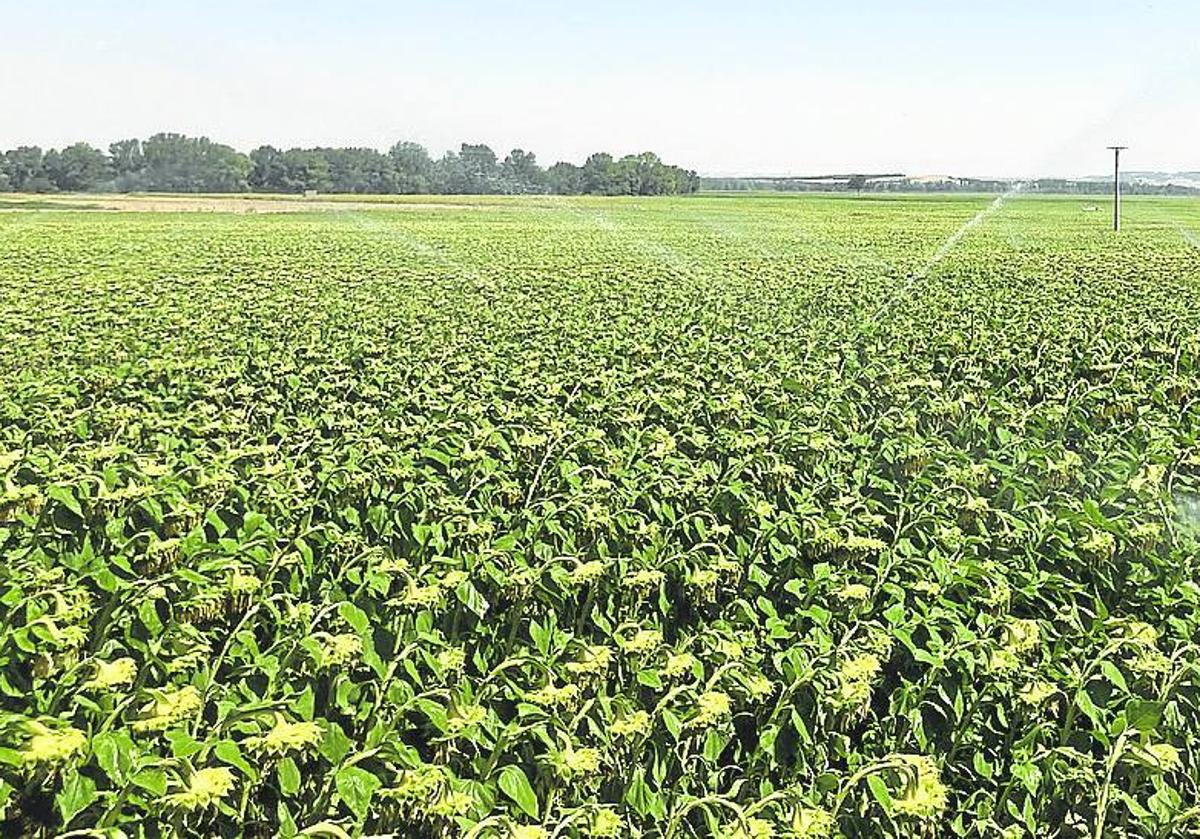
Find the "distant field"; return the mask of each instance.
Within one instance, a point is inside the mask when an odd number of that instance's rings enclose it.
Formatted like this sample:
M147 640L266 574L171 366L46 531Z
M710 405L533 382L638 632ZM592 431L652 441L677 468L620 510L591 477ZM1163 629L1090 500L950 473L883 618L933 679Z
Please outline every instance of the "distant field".
M0 831L20 835L160 824L179 835L357 835L516 837L1191 836L1200 828L1200 200L1131 197L1121 235L1110 233L1108 203L1082 197L709 195L657 198L90 196L0 196L0 563Z

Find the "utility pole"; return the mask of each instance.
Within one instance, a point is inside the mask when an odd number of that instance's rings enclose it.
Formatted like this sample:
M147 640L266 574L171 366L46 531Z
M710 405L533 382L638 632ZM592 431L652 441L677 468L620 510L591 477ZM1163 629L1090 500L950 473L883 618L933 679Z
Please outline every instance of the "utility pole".
M1113 220L1113 230L1118 233L1121 228L1121 196L1120 173L1120 157L1121 151L1129 148L1124 146L1110 146L1108 148L1114 151L1114 191Z

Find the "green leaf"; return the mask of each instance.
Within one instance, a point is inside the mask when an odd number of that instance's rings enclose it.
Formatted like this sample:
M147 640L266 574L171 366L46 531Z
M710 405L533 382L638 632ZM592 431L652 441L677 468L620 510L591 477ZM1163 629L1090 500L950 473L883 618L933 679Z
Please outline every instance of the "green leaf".
M166 794L167 788L167 776L163 770L154 768L145 768L136 773L131 779L132 783L160 797Z
M68 826L74 817L83 811L95 801L97 797L96 785L91 779L77 771L71 771L63 783L62 788L55 798L64 826Z
M1105 677L1114 685L1122 690L1127 692L1128 688L1124 677L1120 670L1110 661L1106 660L1101 662L1100 668Z
M163 629L163 625L157 613L155 600L151 599L143 599L138 606L138 614L141 621L148 631L153 635L157 635L161 633Z
M1149 732L1155 729L1161 720L1164 708L1163 703L1149 700L1133 699L1128 702L1125 708L1126 721L1129 726L1143 733Z
M339 770L335 777L335 785L340 797L360 822L366 818L371 798L381 782L376 776L357 766L346 766Z
M91 742L92 749L100 767L116 786L122 786L134 763L137 748L128 734L123 732L107 732L96 735Z
M353 745L339 724L331 721L327 724L324 738L318 746L318 751L334 765L338 765L351 750Z
M244 758L238 745L233 740L225 740L218 743L214 749L215 756L220 760L239 769L251 780L256 780L258 776L257 772Z
M643 818L656 809L657 797L645 780L643 770L639 769L635 772L623 799Z
M197 741L189 734L182 730L177 729L166 732L165 736L171 745L171 755L176 758L188 758L198 753L204 748L203 744Z
M534 819L539 817L539 803L530 783L523 770L515 765L507 765L502 769L498 780L498 784L502 792L515 802L524 813Z
M367 633L370 628L370 622L366 613L361 609L349 602L344 602L339 605L338 609L340 617L348 623L354 630L360 634Z
M282 758L277 767L277 774L280 790L286 796L294 795L300 788L302 779L298 768L294 760L290 756Z
M637 681L641 684L653 688L657 690L661 690L663 686L659 673L655 670L640 670L636 675Z
M72 491L69 487L58 485L54 485L47 488L46 495L50 498L60 503L81 519L84 518L82 507Z
M882 777L876 773L867 777L867 785L872 795L885 811L890 814L892 809L892 798Z
M480 619L484 618L490 607L489 602L476 588L472 582L468 580L460 584L455 591L457 598Z
M664 708L662 712L662 716L664 724L667 730L671 735L673 739L678 740L682 729L682 723L676 714L669 710Z

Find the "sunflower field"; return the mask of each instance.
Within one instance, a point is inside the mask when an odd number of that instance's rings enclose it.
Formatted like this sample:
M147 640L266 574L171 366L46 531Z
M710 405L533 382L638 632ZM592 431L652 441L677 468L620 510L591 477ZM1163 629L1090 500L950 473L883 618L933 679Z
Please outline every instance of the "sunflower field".
M127 836L833 839L837 837L1200 837L1200 204L1188 199L1129 199L1121 235L1083 199L1015 198L964 229L993 199L709 196L674 199L486 199L288 214L20 210L0 212L0 836Z

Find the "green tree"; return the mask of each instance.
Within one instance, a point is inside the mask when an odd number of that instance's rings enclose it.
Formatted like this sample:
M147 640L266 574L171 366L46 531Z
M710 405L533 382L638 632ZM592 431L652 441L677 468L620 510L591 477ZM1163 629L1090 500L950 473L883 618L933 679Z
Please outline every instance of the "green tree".
M159 133L147 139L142 146L144 188L154 191L193 192L240 192L248 188L247 178L253 165L249 158L227 146L215 143L204 137L194 138L172 133Z
M535 154L519 149L513 149L506 157L501 165L501 176L505 186L505 192L514 193L535 193L545 191L545 173L537 164Z
M551 166L546 172L546 182L548 191L555 194L568 195L579 194L583 192L583 168L567 162L560 161Z
M283 192L287 191L284 185L287 170L283 158L283 153L278 149L268 144L257 148L250 153L251 169L247 178L249 186L253 189L266 192Z
M44 192L53 190L53 186L46 174L44 167L44 154L41 148L36 146L22 146L4 153L3 170L10 184L12 190L20 192Z
M108 159L104 153L86 143L79 142L65 148L52 156L48 154L44 162L45 171L47 176L58 190L77 192L93 190L110 181L112 176L112 170Z
M499 191L499 174L496 155L490 147L485 144L474 144L462 143L459 156L466 179L465 192L473 194L488 194Z
M396 173L396 192L410 194L428 193L432 188L434 164L425 148L419 144L411 142L398 142L388 151Z
M582 168L581 176L582 192L589 194L613 194L615 175L615 168L612 155L600 152L589 155Z

